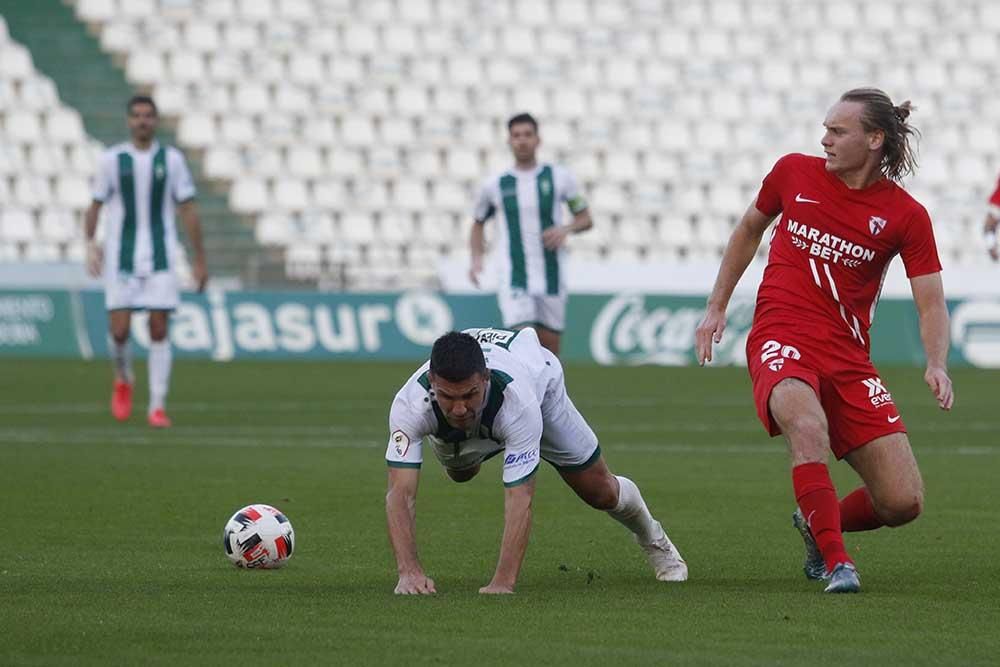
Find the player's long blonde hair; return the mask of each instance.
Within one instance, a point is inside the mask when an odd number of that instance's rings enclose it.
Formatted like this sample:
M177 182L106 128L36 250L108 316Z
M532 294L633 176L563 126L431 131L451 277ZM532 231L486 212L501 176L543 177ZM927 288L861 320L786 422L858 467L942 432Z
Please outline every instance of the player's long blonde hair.
M894 105L888 95L880 89L872 88L859 88L848 91L841 96L841 101L857 102L863 105L861 120L863 126L868 133L880 129L884 134L882 161L880 167L885 176L894 181L899 181L904 177L914 173L917 166L916 152L910 141L911 136L919 137L919 132L906 121L914 107L908 99L899 105Z

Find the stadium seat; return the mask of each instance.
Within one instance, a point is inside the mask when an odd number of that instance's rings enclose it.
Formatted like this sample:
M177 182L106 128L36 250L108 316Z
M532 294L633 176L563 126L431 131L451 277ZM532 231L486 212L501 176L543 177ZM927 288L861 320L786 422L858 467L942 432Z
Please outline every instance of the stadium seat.
M130 53L126 69L126 76L131 83L138 85L153 85L166 80L166 69L162 58L159 52L135 50Z
M229 193L229 204L233 211L242 214L253 214L265 210L269 205L269 197L266 182L252 178L241 178L235 181Z
M327 178L323 178L313 182L312 189L312 202L315 207L324 211L334 211L341 210L346 206L347 196L344 190L342 183Z
M30 211L24 208L15 208L5 207L0 213L0 239L9 242L29 242L36 238L36 234L34 217Z
M50 207L41 215L39 229L41 239L54 243L63 243L82 237L82 226L78 224L71 210Z
M54 142L65 144L74 144L82 141L85 136L82 120L78 112L70 109L57 107L51 108L46 115L45 127L47 136Z
M272 195L272 204L278 211L293 211L300 212L311 207L312 203L305 182L300 180L289 178L282 178L274 183Z
M10 141L23 144L33 144L41 140L42 136L41 124L38 114L32 111L15 111L8 114L4 123L6 138Z
M260 217L255 226L255 237L258 243L265 245L276 245L280 246L287 245L291 240L293 235L291 219L287 214L269 213Z
M87 179L81 176L72 174L64 174L59 177L56 189L55 203L59 206L69 209L83 209L91 202L91 194L89 185Z

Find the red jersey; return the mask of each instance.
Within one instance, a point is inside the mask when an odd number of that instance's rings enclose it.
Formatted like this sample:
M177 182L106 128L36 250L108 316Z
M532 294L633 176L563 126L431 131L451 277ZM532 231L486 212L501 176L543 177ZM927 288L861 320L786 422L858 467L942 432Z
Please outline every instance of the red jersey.
M890 179L883 179L861 190L851 190L837 176L826 171L824 158L795 154L783 156L764 180L755 207L766 216L782 215L773 232L767 264L758 294L753 326L788 323L805 325L817 335L844 333L868 349L870 342L868 335L886 271L895 254L901 254L908 278L939 272L941 268L929 216L923 206Z
M997 187L989 199L989 202L991 206L1000 208L1000 183L999 181Z

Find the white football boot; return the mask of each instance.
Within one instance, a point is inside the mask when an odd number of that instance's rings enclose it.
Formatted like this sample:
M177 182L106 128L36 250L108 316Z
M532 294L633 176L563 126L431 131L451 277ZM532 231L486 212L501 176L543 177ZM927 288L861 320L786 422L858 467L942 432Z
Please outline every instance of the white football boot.
M679 582L688 580L688 566L668 537L660 524L656 522L657 529L661 536L648 544L639 543L655 573L656 578L660 581Z

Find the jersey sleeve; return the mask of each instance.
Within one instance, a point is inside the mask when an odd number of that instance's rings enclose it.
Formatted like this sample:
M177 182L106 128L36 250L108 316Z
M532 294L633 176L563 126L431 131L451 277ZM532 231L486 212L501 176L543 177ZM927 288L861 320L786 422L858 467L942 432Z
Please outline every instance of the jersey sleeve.
M389 418L389 428L390 434L385 457L388 467L420 468L422 462L422 438L431 432L428 426L425 410L415 408L405 386L392 402Z
M786 155L778 160L764 179L757 196L755 205L756 209L765 215L771 217L778 215L783 209L781 194L787 174L788 163L791 156Z
M559 167L558 171L560 183L561 199L566 202L570 210L574 215L588 208L588 203L584 197L580 189L579 184L574 175L567 169Z
M493 194L493 180L488 180L483 182L479 190L473 213L473 217L476 223L482 224L489 220L496 212L496 205Z
M179 151L174 150L170 152L175 156L174 161L175 164L171 166L172 194L174 201L180 203L193 199L197 193L193 179L183 154Z
M993 193L989 199L989 203L991 211L994 215L1000 217L1000 182L999 180L997 186Z
M942 268L938 254L930 218L925 208L918 205L908 224L904 233L902 245L900 252L908 278L940 272Z
M541 408L536 404L530 404L523 407L518 415L504 417L504 429L498 434L505 446L503 465L503 485L508 488L525 483L536 473L540 460L540 445L543 427Z
M97 172L92 180L91 195L93 200L99 202L103 203L107 202L114 192L115 186L115 177L113 167L113 161L114 157L110 152L102 153Z

